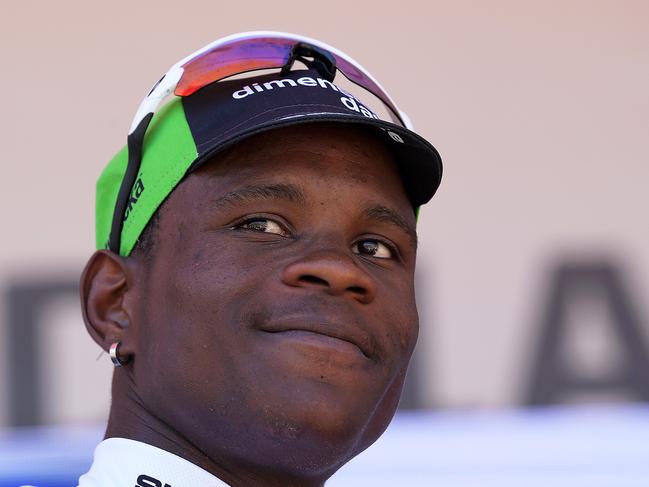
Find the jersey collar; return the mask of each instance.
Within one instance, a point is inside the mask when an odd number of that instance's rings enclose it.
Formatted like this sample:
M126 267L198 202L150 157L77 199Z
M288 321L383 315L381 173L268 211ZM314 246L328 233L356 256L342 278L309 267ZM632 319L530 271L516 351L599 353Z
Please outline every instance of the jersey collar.
M227 487L228 485L213 475L183 458L156 447L137 441L121 438L110 438L101 442L95 449L93 463L88 473L81 476L79 480L79 487L113 487L119 485L141 487L193 487L197 486L206 487Z

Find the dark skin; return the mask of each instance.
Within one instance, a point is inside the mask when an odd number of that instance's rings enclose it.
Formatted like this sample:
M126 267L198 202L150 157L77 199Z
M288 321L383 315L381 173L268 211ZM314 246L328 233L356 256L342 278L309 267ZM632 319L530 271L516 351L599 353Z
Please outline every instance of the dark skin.
M187 177L161 207L153 250L146 257L136 252L126 259L107 251L97 251L88 262L81 280L83 315L90 334L104 350L120 340L120 355L132 361L114 372L111 412L106 437L123 437L145 442L183 457L234 486L319 486L346 462L373 443L385 430L395 411L419 327L414 295L416 244L414 212L399 179L395 163L385 144L367 131L341 124L310 124L275 130L240 143Z

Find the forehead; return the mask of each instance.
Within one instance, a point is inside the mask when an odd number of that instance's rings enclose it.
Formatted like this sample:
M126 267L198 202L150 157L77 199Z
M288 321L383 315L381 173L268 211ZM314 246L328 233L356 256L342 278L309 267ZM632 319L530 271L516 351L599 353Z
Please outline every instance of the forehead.
M417 241L415 213L401 181L396 161L384 143L370 131L353 125L314 123L272 130L249 138L212 158L188 176L170 196L162 211L162 227L175 228L195 227L207 222L224 221L250 213L267 212L280 214L292 220L307 222L322 231L334 228L352 230L364 226L401 229L415 246Z
M263 179L293 181L297 180L314 187L323 186L332 179L345 180L361 189L370 186L398 205L407 200L394 158L388 148L369 129L351 124L312 123L278 129L259 134L241 142L208 162L198 170L197 174L229 181L234 184Z

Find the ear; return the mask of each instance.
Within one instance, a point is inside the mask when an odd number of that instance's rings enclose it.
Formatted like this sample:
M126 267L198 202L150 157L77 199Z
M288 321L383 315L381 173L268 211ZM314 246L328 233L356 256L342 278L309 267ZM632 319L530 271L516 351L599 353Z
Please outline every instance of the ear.
M87 263L80 280L80 291L82 314L87 330L96 343L106 352L113 342L120 342L120 356L131 357L135 354L135 337L130 327L132 323L125 297L133 283L133 276L126 259L110 251L101 250L94 253Z

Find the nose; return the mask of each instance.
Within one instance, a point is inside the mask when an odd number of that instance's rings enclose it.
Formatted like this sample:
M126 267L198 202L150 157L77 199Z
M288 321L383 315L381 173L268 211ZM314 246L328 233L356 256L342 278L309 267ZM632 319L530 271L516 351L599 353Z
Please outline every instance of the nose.
M282 271L282 281L289 286L307 288L319 289L331 295L346 296L365 304L372 302L376 293L375 284L371 276L356 263L350 255L346 255L340 252L320 250L312 253L288 264Z

